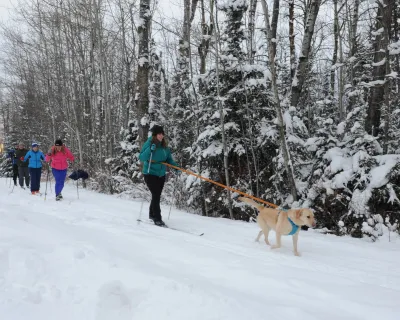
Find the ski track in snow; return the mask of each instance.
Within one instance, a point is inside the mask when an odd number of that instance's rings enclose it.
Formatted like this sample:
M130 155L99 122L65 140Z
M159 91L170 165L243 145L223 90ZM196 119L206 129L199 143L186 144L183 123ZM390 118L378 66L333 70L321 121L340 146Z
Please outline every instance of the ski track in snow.
M197 233L205 232L203 237L137 222L142 202L124 200L82 189L78 200L75 186L67 184L63 192L65 200L56 203L54 193L49 192L47 200L16 187L12 193L6 179L0 179L0 320L66 320L77 319L88 320L211 319L307 319L342 320L371 319L398 320L400 310L400 239L392 234L390 243L386 235L374 244L364 240L320 234L314 231L301 231L299 242L300 257L293 256L291 236L283 238L283 249L271 250L262 240L258 243L254 242L258 229L256 224L197 216L173 209L168 221L169 206L162 206L164 221L170 226ZM147 218L148 203L144 203L141 218ZM270 241L275 243L274 233L270 232Z

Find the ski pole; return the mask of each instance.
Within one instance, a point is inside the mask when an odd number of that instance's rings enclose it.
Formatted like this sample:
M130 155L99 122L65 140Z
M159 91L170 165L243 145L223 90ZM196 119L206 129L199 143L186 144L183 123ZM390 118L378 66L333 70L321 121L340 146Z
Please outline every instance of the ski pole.
M50 186L50 192L53 193L52 190L53 192L52 185L52 180L50 176L49 180ZM49 175L49 171L48 169L48 173Z
M137 220L137 221L139 225L141 221L142 222L141 218L142 214L143 205L145 201L152 202L148 199L147 199L146 195L142 195L142 198L140 211L139 216Z
M10 193L9 194L13 193L13 189L14 191L15 184L14 184Z
M141 204L140 212L139 217L137 220L138 224L141 222L142 208L143 210L144 199L142 199Z
M79 196L78 185L79 179L76 180L77 192L77 197L79 200Z
M152 158L153 152L151 152L150 158L149 162L148 173L150 172L151 162L152 164Z
M45 194L44 201L46 200L47 194L47 187L49 178L49 174L50 170L49 171L50 164L48 164L47 169L46 185L45 190Z
M173 196L174 197L173 200L172 199L171 203L168 216L168 221L170 218L170 216L173 202L174 202L175 199L176 201L176 188L177 182L174 183ZM176 179L178 176L178 175L174 173Z
M79 182L79 174L78 169L79 167L77 163L74 163L73 166L73 170L74 174L76 171L76 176L77 178L76 183L77 197L79 200L79 190L78 186Z

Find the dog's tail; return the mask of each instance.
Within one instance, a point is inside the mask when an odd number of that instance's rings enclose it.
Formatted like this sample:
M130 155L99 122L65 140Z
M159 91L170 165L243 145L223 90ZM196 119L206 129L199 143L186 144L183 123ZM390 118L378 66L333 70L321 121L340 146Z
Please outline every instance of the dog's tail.
M261 210L265 207L261 205L251 199L244 197L240 197L237 199L248 204L254 207L259 210Z

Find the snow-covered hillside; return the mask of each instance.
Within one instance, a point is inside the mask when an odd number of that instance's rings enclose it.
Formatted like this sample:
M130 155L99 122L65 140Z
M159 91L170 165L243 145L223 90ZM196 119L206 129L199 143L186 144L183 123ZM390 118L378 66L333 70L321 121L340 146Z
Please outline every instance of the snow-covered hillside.
M392 237L390 243L387 235L374 244L361 240L320 234L314 231L300 232L299 247L302 257L295 257L291 251L291 237L283 238L284 248L274 252L262 242L254 243L259 228L253 223L207 218L172 210L171 219L167 219L169 207L163 207L165 222L173 227L205 235L200 236L137 222L142 204L80 189L80 200L73 186L67 186L63 193L65 201L55 202L53 192L45 202L44 197L33 196L26 190L15 188L13 194L4 179L0 179L0 320L148 320L153 319L164 320L259 319L356 320L376 319L393 320L400 318L400 239ZM144 203L142 217L146 217L148 204Z

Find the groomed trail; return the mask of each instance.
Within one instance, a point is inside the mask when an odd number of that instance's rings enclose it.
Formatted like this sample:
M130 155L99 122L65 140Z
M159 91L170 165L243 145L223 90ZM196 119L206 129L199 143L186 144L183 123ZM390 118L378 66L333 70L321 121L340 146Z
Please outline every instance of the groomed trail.
M188 231L182 232L137 222L141 206L141 201L130 201L81 189L79 200L74 185L65 185L63 202L56 202L53 193L44 202L44 197L30 195L29 191L16 187L12 193L6 179L0 179L0 320L7 320L192 320L252 320L267 319L344 320L369 319L400 320L400 237L386 235L373 244L364 240L320 234L314 230L301 231L299 242L300 258L292 255L292 239L285 236L282 249L272 250L262 242L253 242L259 230L257 224L202 217L172 209L171 220L167 220L169 205L162 208L165 222L172 227ZM144 203L142 218L147 218L148 203ZM269 238L274 242L274 232Z

